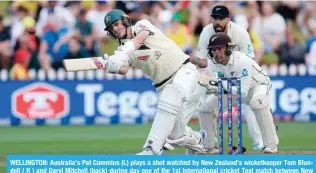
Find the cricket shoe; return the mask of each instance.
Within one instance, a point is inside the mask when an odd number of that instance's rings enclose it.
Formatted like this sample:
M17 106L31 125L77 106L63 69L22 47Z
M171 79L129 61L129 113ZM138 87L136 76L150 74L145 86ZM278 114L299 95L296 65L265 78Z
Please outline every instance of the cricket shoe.
M218 152L220 152L218 148L215 147L211 149L206 148L204 152L197 153L200 155L216 155L220 153Z
M194 151L196 150L187 149L185 155L215 155L219 154L219 149L215 147L211 149L205 148L204 147L203 151Z
M204 130L200 132L201 136L200 140L199 145L202 145L203 148L198 150L194 149L190 149L190 148L186 150L185 155L192 155L207 154L218 154L219 152L220 151L216 148L211 149L207 149L203 143L206 136L207 135L205 131Z
M268 145L268 146L264 148L263 152L266 154L274 154L278 153L278 150L276 145Z
M166 142L163 147L163 150L170 150L170 151L174 150L174 147L168 143Z
M136 154L137 155L163 155L163 150L160 150L160 152L156 154L153 150L152 147L149 146L147 147L142 151Z

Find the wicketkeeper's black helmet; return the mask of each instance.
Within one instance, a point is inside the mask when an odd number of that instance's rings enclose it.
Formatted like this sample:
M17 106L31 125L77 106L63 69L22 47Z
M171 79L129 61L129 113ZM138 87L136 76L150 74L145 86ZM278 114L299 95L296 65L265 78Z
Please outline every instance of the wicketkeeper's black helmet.
M220 33L216 33L210 37L208 48L210 50L208 51L211 57L213 56L211 52L212 50L212 48L221 47L226 47L226 55L231 55L232 51L232 43L230 38L227 34L223 32L218 32Z

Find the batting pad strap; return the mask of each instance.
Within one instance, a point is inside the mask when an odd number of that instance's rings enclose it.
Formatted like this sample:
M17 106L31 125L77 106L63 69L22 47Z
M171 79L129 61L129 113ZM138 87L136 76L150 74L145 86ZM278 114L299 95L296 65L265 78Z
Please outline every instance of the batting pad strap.
M157 107L159 109L163 112L166 112L174 115L178 113L179 113L181 106L173 103L168 100L164 99L160 99Z
M249 105L252 108L250 109L256 110L260 110L265 108L269 106L269 97L266 95L259 95L254 97L250 100Z

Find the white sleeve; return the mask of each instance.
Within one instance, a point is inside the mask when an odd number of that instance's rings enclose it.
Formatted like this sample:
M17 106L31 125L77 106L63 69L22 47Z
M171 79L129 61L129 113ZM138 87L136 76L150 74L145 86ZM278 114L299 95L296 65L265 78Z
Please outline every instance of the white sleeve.
M237 78L238 76L241 80L241 89L242 95L243 97L247 96L249 90L251 85L252 77L252 64L247 61L234 61L236 62L238 67L237 68Z
M246 30L241 30L239 34L240 34L240 39L241 37L238 47L239 47L239 51L240 51L244 53L249 57L251 58L255 58L255 56L251 40L249 34Z
M116 51L114 52L116 53L108 58L107 67L107 71L111 73L117 73L119 72L121 67L126 66L130 66L131 62L131 60L129 56L125 53L120 51Z
M155 32L156 28L155 26L151 24L151 22L146 19L145 19L138 21L134 26L134 30L135 34L139 33L140 31L145 30L149 31L150 33L151 34Z
M210 30L208 28L204 28L200 35L199 39L198 46L196 54L197 57L201 59L207 59L208 57L208 49L207 49L209 42L210 36L211 38Z

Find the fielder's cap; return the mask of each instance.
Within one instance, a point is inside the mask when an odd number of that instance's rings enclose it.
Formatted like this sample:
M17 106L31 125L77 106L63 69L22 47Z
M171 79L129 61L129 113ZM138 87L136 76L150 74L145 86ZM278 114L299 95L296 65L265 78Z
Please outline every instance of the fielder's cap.
M229 11L227 7L222 5L219 5L215 6L212 10L212 14L210 15L214 18L215 17L220 17L224 18L229 17Z

